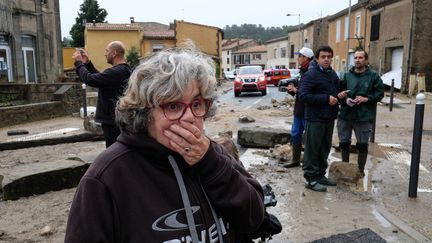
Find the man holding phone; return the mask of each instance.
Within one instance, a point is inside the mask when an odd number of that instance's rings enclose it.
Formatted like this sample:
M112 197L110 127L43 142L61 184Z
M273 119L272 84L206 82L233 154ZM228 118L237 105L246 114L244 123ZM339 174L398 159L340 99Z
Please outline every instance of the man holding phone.
M105 55L107 62L113 66L106 69L102 72L99 72L93 65L87 53L84 49L78 49L74 52L72 57L75 61L75 70L76 72L84 83L92 87L98 88L98 96L95 120L101 123L106 145L108 147L115 142L120 132L120 130L114 121L115 115L114 110L119 97L123 92L132 71L131 69L125 60L125 48L122 42L118 41L113 41L106 46Z
M349 162L349 158L352 132L353 129L357 140L356 147L358 151L358 166L360 175L364 176L364 170L367 158L368 150L368 144L371 133L372 125L376 115L376 103L382 99L384 95L384 90L383 83L379 75L367 65L368 61L368 53L363 50L359 50L354 53L355 66L350 69L349 72L345 73L342 80L342 86L349 90L347 93L346 102L342 102L341 109L338 117L337 126L341 152L342 161Z

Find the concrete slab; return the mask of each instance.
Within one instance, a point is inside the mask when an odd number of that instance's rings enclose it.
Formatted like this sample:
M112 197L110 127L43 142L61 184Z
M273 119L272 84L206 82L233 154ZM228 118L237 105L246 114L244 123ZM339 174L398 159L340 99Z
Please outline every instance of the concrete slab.
M37 194L41 194L50 191L54 191L77 186L80 180L92 161L87 162L79 158L72 158L58 161L43 162L35 164L28 164L11 168L0 169L0 174L4 177L2 182L3 198L5 200L15 200L21 197L26 197Z
M277 144L285 144L289 142L291 137L291 133L290 130L284 129L280 129L265 127L243 127L238 130L237 143L242 146L246 147L257 148L269 148L273 147Z
M67 136L60 136L56 137L25 140L18 138L18 139L0 143L0 151L6 150L19 149L33 147L59 144L66 143L70 143L86 141L97 141L104 140L103 135L86 132L82 132L80 133Z

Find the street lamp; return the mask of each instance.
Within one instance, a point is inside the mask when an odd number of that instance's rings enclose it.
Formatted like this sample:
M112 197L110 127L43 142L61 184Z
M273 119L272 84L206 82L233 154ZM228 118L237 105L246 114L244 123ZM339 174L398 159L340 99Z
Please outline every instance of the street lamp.
M300 22L300 14L292 14L288 13L288 14L285 15L288 16L298 16L298 28L299 38L298 42L299 42L298 50L300 50L302 48L301 45L302 40L301 40L302 38L301 37Z

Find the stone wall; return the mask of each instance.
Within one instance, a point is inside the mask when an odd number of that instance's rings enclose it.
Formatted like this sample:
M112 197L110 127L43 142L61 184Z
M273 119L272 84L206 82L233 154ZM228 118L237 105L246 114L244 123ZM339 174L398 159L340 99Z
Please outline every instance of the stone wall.
M9 125L48 119L55 117L70 115L74 113L79 113L79 110L83 102L83 92L80 84L38 84L36 85L0 85L0 97L9 96L11 99L7 106L0 107L0 127L10 126Z
M432 6L432 1L428 0L419 0L414 2L416 3L414 16L416 21L414 27L413 44L412 63L411 74L424 73L426 82L426 90L430 92L432 91L432 50L430 47L432 39L432 17L430 13Z

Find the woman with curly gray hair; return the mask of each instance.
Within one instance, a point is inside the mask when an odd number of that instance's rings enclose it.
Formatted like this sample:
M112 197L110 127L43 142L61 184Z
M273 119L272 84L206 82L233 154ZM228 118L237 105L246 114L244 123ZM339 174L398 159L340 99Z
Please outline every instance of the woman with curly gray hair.
M241 234L252 232L259 227L264 217L263 194L261 186L222 146L209 139L204 133L204 119L210 115L215 95L216 80L213 61L192 47L164 50L147 58L132 74L125 94L118 102L116 110L116 120L122 131L116 142L99 156L86 172L79 185L71 207L66 234L66 242L237 242Z

